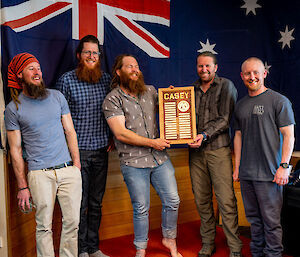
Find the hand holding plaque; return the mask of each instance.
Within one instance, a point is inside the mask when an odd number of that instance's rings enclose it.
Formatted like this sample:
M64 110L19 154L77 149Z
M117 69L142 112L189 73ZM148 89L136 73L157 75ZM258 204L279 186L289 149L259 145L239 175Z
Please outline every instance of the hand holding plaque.
M181 144L190 143L194 142L196 135L195 103L194 94L194 87L179 87L175 88L161 88L158 90L159 94L159 111L160 133L160 138L170 141L170 144Z

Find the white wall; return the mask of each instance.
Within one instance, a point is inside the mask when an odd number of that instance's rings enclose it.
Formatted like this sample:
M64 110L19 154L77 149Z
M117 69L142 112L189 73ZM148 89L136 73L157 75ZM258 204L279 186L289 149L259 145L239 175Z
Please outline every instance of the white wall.
M8 242L7 235L7 207L6 186L6 180L4 168L4 160L5 156L4 151L0 149L0 256L3 257L7 257L8 255L8 251L7 240Z

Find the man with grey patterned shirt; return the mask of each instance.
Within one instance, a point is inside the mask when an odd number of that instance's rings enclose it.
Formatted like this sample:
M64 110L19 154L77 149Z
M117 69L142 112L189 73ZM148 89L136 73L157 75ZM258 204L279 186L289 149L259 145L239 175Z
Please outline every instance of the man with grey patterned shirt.
M149 225L148 215L150 204L150 182L159 195L162 202L162 228L163 238L162 242L170 251L172 257L183 257L178 252L176 242L178 209L180 200L178 195L174 169L165 150L166 147L170 147L169 142L163 139L157 138L158 134L156 122L157 96L156 89L152 86L145 86L142 74L136 60L133 56L125 54L117 57L113 69L112 90L106 97L102 106L108 124L114 135L114 141L120 157L121 170L129 192L133 206L134 240L134 244L136 248L136 257L144 257L146 253Z
M198 55L197 60L197 70L199 77L195 84L195 90L197 122L197 136L195 142L189 145L189 158L191 181L196 204L201 220L201 225L200 232L202 239L202 247L198 254L199 257L207 257L212 255L215 251L215 245L216 223L213 210L212 199L212 191L214 190L222 219L223 229L227 239L227 243L230 249L230 256L241 256L241 252L242 244L239 238L236 200L233 187L233 174L230 144L229 125L237 97L237 91L232 82L225 78L217 77L216 72L218 67L215 55L210 52L203 52Z

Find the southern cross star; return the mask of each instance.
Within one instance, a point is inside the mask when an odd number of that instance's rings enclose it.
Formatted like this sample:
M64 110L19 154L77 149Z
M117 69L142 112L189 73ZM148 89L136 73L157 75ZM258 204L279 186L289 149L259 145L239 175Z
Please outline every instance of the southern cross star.
M205 44L203 42L199 41L201 45L202 48L197 51L198 52L202 53L203 52L208 51L214 54L218 54L217 52L212 49L214 48L216 44L210 44L209 40L208 38Z
M287 24L284 32L280 31L281 37L278 41L278 42L282 42L282 49L287 45L290 49L290 42L295 39L292 35L292 34L294 30L295 29L288 30L288 27Z
M246 10L246 15L248 15L251 11L255 16L256 14L256 10L254 9L258 8L262 8L261 6L257 4L257 0L243 0L244 1L244 5L240 7L242 8L245 8Z

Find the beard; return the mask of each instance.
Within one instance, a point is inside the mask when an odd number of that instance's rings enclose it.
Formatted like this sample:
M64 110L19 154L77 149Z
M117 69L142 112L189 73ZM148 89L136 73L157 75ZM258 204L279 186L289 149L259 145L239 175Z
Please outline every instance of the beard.
M209 71L208 76L206 79L204 79L200 77L201 82L208 83L212 81L214 79L215 75L216 74L211 74Z
M43 99L47 97L48 92L46 88L45 84L43 80L37 85L34 84L27 81L23 79L22 82L24 89L25 87L26 92L31 98L38 99L38 98Z
M255 79L254 81L257 83L255 85L251 84L254 82L252 80L248 81L247 80L245 84L248 89L249 90L253 92L257 91L262 87L262 83L259 81Z
M87 67L87 66L81 58L80 61L76 70L76 74L79 80L85 82L89 83L94 84L99 82L102 76L102 72L100 68L100 61L98 60L95 66L92 68Z
M141 94L143 94L147 89L144 82L144 78L142 73L140 72L137 80L132 80L130 77L131 74L128 74L120 70L120 84L131 93L136 95Z

